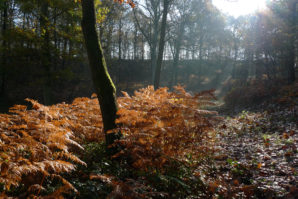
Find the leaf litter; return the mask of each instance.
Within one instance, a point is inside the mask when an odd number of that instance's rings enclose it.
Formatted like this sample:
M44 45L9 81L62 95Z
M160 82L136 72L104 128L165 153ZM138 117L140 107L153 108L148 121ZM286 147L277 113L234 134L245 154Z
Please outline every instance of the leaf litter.
M298 139L297 118L296 119L297 106L293 108L289 108L275 104L271 104L258 112L248 112L244 111L236 116L232 117L226 117L223 122L218 125L217 130L219 133L217 136L218 141L216 146L218 153L213 157L217 166L217 179L221 176L225 176L225 182L228 189L233 190L228 194L224 194L228 198L238 198L242 195L248 198L298 198L297 182L298 178L297 168L298 164L297 143Z
M121 117L116 121L122 124L121 129L125 138L119 141L123 148L114 158L129 160L131 164L119 165L114 173L106 173L103 165L111 165L116 163L103 157L99 160L93 154L92 150L82 152L82 145L103 142L102 125L98 103L96 99L83 98L76 98L71 105L63 103L48 107L44 106L33 100L28 99L33 105L33 110L27 110L26 106L16 105L10 109L11 115L0 114L1 142L1 179L5 186L4 190L9 191L11 185L16 186L23 182L35 196L46 189L44 184L54 178L58 179L64 184L50 195L57 197L81 186L94 195L90 185L92 180L99 180L113 187L112 191L108 194L104 191L105 196L115 196L125 198L164 198L297 198L297 166L298 162L297 153L297 106L286 107L275 103L270 104L256 112L249 112L245 111L234 117L218 117L216 112L204 110L205 106L214 104L212 91L193 96L188 93L181 87L176 87L177 93L169 93L166 89L154 90L149 87L136 92L131 98L126 92L119 100L120 109L118 113ZM24 175L32 173L42 176L38 182L28 176L24 180ZM65 179L63 173L68 173L77 169L77 175L70 175ZM87 164L87 172L73 163L85 165L85 160ZM125 171L133 171L138 174L129 173L127 177L121 177ZM100 187L96 187L96 194L101 193ZM102 169L95 164L101 164L102 161ZM74 181L75 187L69 183ZM17 147L12 148L11 144Z

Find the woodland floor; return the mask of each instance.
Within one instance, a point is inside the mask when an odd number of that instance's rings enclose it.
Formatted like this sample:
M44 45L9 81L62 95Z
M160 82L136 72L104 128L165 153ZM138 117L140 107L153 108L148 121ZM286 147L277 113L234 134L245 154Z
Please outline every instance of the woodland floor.
M297 105L291 108L274 104L267 105L263 104L251 112L243 112L233 116L225 116L223 121L218 125L217 130L218 134L216 138L220 141L216 142L217 153L214 158L214 164L216 173L215 177L225 185L223 186L216 186L218 194L222 191L227 198L233 197L238 198L298 198L298 192L297 186L298 176L297 170L298 166L298 158L297 149L298 145L297 112ZM227 113L223 110L222 114Z
M184 127L185 125L200 124L192 112L197 110L196 100L180 89L184 95L169 93L164 89L156 91L149 87L131 98L127 95L119 99L119 103L122 107L121 123L130 128L131 134L127 134L122 140L125 145L119 156L110 157L106 152L100 119L98 101L94 98L76 98L72 104L63 103L48 107L40 104L33 100L29 100L32 104L32 110L27 110L26 106L17 105L11 108L11 114L0 114L0 126L2 142L0 182L0 198L4 198L8 195L18 198L86 198L90 199L107 198L126 198L130 199L147 198L185 198L192 199L197 198L216 199L248 198L273 199L293 199L298 198L298 190L297 186L298 176L298 126L297 85L295 91L291 86L290 91L275 100L271 100L257 106L250 105L246 112L243 108L216 108L221 118L212 119L208 114L215 114L214 111L208 111L204 121L214 121L216 126L208 129L203 133L193 133L193 129ZM180 145L185 148L179 152L175 147ZM150 135L149 132L160 132L157 136ZM25 149L20 150L10 146L21 146ZM68 129L72 129L75 134L70 134ZM165 149L160 152L161 144ZM35 178L28 174L35 173ZM236 113L230 110L241 110ZM163 140L167 141L167 145L163 144ZM199 114L205 114L203 109ZM43 148L48 148L47 154ZM15 186L10 189L10 185L20 185ZM144 110L147 114L141 115ZM206 124L212 127L211 122ZM80 146L78 150L75 146Z
M266 105L264 104L251 111L243 111L240 113L229 116L227 111L223 110L218 110L223 119L218 125L215 130L216 136L213 143L214 153L202 161L196 169L192 171L189 177L171 179L165 175L158 178L150 182L141 179L139 174L132 178L141 184L145 184L157 191L151 198L240 198L251 198L270 199L274 198L283 199L294 199L298 197L297 180L298 182L298 155L297 151L298 143L297 112L297 107L288 107L275 104ZM173 192L186 192L194 187L200 190L198 195L178 196ZM198 178L202 181L202 186L193 185L190 183L193 178ZM164 182L161 177L168 178ZM158 182L160 183L160 187L156 189ZM119 176L126 172L121 171ZM130 181L123 181L127 184Z

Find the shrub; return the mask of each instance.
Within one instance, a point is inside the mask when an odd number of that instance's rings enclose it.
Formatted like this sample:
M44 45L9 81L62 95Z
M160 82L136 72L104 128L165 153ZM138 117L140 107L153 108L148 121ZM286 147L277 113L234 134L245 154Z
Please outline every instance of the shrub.
M183 88L178 86L175 92L168 92L167 88L161 88L155 91L150 87L136 91L133 97L124 92L124 96L118 99L119 107L117 124L125 137L115 143L121 146L122 150L110 159L103 153L103 146L104 136L101 116L97 98L76 98L71 105L63 103L51 106L44 106L31 99L25 99L32 103L32 110L27 110L27 106L15 105L10 110L10 114L0 114L0 144L1 150L0 154L2 195L29 197L44 195L56 198L61 197L65 194L72 195L78 191L70 182L75 179L74 184L81 190L88 190L88 186L94 191L103 191L98 195L105 195L108 189L101 183L92 183L91 180L99 180L110 185L112 189L111 196L123 193L129 194L133 197L151 197L157 189L164 190L169 189L163 182L178 183L181 188L181 195L186 194L182 190L189 186L181 179L187 175L191 175L190 165L196 160L209 153L207 145L213 125L218 119L215 112L202 109L209 105L213 105L213 91L207 91L194 95L187 93ZM150 179L155 179L159 182L153 189L148 186ZM88 181L81 182L77 175L83 172ZM104 168L105 163L116 164L110 168ZM71 172L80 168L72 177ZM148 180L140 179L141 176L146 177ZM94 189L99 184L102 188ZM84 192L85 197L91 193ZM84 153L82 146L87 147ZM137 179L126 179L130 176ZM93 153L100 154L95 157Z
M213 124L218 118L214 117L217 113L213 111L202 110L202 108L215 104L211 101L214 99L213 91L207 91L194 95L187 93L182 87L178 86L175 92L168 92L166 88L161 88L155 91L152 86L134 93L136 96L130 97L126 92L123 97L119 99L119 103L120 109L117 113L121 116L116 122L121 126L120 129L125 136L118 142L125 148L114 156L126 156L131 162L132 166L136 168L148 170L156 168L161 169L172 159L183 161L187 155L191 155L193 158L197 158L201 155L205 148L202 146L203 138L208 136L208 132L212 130Z

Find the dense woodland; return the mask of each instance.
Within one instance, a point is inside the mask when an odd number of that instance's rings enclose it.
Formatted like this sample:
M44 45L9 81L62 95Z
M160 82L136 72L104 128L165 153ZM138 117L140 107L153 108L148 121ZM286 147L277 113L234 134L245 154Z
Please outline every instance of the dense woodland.
M236 18L223 13L212 4L211 0L0 0L0 192L0 197L25 198L289 198L298 198L297 110L298 84L296 79L298 68L298 21L297 0L267 0L267 8L254 13Z

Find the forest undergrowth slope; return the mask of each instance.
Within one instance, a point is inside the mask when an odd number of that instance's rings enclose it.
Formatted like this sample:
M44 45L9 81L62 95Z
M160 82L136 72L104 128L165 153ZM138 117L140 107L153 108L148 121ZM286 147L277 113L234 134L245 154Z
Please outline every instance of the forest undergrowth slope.
M27 99L33 106L29 108L21 105L16 105L10 109L10 114L0 114L1 148L0 154L1 170L0 180L2 197L81 198L293 198L297 197L297 106L287 102L298 98L292 95L281 98L279 102L267 104L266 108L253 112L242 111L239 115L219 117L216 111L208 111L206 107L215 105L213 91L206 91L193 95L187 92L181 87L176 87L176 92L168 92L167 88L162 88L155 91L152 86L135 92L134 97L125 93L118 99L119 107L117 124L124 137L115 143L120 151L112 157L106 154L99 107L95 94L91 98L76 98L71 105L63 103L51 106L44 106L33 100Z

